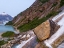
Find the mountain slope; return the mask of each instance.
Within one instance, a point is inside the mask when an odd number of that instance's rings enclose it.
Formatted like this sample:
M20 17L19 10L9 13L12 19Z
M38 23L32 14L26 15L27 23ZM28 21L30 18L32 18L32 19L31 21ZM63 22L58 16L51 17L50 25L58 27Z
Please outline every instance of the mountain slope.
M19 27L22 24L22 20L23 20L23 23L33 20L35 17L39 17L40 18L40 17L43 17L45 14L44 13L48 14L46 12L49 12L52 7L52 6L54 3L59 2L59 0L58 1L55 0L52 2L51 0L50 1L47 0L44 4L41 1L37 0L33 3L33 5L32 5L29 8L24 11L18 14L17 17L14 18L13 22L14 22L14 25L18 25L19 24ZM19 22L16 20L21 17L21 19L19 19ZM58 5L58 3L57 4ZM45 11L47 11L45 12ZM26 21L24 22L24 21ZM25 18L25 19L24 18ZM24 19L24 20L23 20ZM17 22L16 21L17 21ZM20 22L21 22L21 23ZM20 24L19 23L20 23Z
M24 30L26 31L34 28L46 20L55 15L59 12L58 9L59 11L60 1L61 0L36 0L29 8L24 11L20 13L14 18L12 22L13 23L13 27L14 26L20 30L26 29ZM48 16L48 17L47 18L47 16ZM43 17L44 17L44 18L43 19ZM40 22L40 23L39 24L39 22Z

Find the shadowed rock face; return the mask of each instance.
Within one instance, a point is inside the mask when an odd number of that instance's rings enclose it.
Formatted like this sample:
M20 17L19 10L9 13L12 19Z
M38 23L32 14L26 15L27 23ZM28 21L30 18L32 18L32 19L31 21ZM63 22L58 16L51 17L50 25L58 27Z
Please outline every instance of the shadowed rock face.
M50 24L50 28L51 28L50 32L50 36L51 36L61 27L54 22L55 21L49 20Z
M41 41L48 38L50 34L50 24L48 19L47 21L46 21L40 25L35 28L34 31L40 41Z

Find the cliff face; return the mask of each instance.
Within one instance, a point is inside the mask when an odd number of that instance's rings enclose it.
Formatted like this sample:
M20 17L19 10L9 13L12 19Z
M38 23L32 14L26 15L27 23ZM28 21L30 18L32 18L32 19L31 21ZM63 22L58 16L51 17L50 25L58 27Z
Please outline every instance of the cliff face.
M49 12L58 10L59 5L60 3L59 4L60 0L51 0L47 1L44 3L43 4L40 0L36 0L33 4L34 5L32 5L27 9L16 16L13 20L14 21L12 21L14 26L17 27L21 26L22 25L31 21L35 18L37 18L35 17L41 18L47 15Z

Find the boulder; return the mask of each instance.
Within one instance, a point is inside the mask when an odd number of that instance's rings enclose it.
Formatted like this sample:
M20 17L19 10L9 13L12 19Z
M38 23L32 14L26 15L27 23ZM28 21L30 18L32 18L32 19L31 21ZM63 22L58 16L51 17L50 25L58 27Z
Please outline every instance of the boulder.
M48 38L49 38L50 32L50 24L49 20L48 20L44 22L38 26L34 29L34 32L40 41L44 40Z

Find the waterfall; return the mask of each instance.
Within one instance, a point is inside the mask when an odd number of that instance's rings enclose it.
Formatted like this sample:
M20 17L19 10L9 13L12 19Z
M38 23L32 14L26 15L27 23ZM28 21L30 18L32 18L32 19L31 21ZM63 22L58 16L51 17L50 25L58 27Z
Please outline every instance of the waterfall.
M44 41L44 42L46 45L47 46L50 48L54 48L51 46L53 42L57 39L63 34L64 34L64 17L56 24L60 25L60 27L55 34L52 35L49 39ZM54 21L59 18L63 15L64 15L64 12L59 13L56 17L55 16L52 20Z

